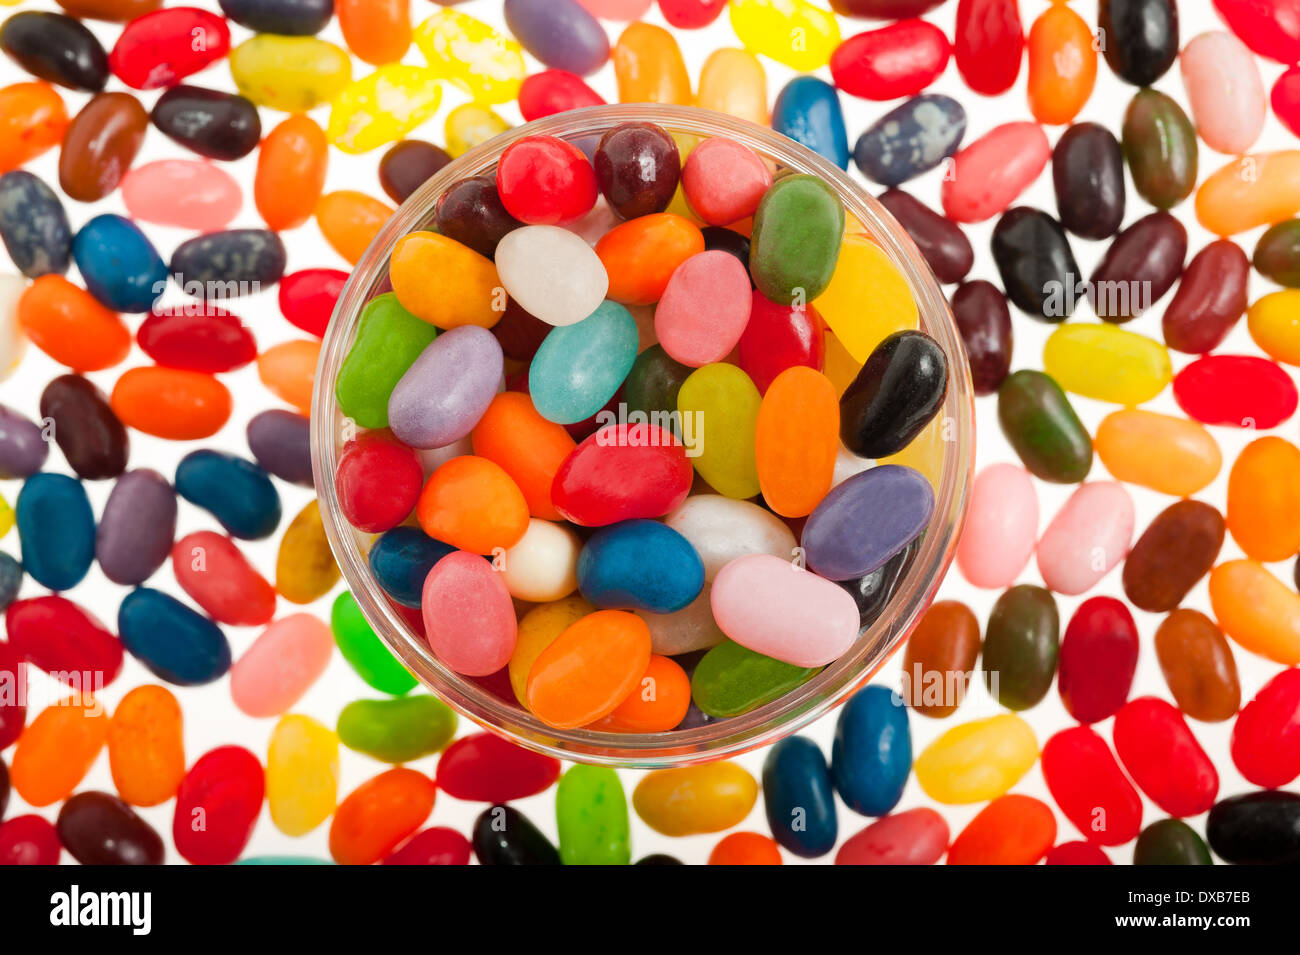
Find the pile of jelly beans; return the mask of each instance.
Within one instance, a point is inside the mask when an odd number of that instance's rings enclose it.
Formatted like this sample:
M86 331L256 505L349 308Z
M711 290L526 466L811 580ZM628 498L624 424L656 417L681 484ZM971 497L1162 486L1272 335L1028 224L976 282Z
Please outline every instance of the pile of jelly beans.
M1095 4L1022 0L388 0L69 0L3 3L0 150L0 381L0 559L0 863L144 863L539 864L768 864L820 858L843 864L1192 864L1300 862L1300 443L1295 438L1300 358L1300 148L1258 148L1300 135L1300 29L1290 0L1100 0ZM340 581L312 488L308 421L320 344L345 281L395 207L452 160L520 122L606 102L692 104L774 128L875 187L948 291L977 395L980 453L954 569L890 669L815 730L738 759L643 773L570 765L465 727L391 655ZM356 431L333 478L346 516L367 539L372 578L448 668L553 726L658 734L748 713L795 690L880 617L915 552L947 443L939 408L952 367L924 334L903 280L821 181L780 169L726 137L700 141L640 122L577 145L536 135L515 141L493 175L457 181L390 261L392 291L369 302L334 393Z

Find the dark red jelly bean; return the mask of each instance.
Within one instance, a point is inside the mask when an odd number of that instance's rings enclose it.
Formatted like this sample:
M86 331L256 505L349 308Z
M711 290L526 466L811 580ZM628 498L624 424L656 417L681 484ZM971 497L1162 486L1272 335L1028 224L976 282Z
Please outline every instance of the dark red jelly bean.
M454 830L446 827L433 827L415 834L401 846L382 860L384 865L468 865L472 847L468 839Z
M129 454L129 442L126 430L111 406L108 397L86 378L74 373L55 378L47 385L40 399L40 413L43 419L53 423L53 436L72 469L83 479L93 480L117 477L125 470Z
M1111 861L1097 845L1086 841L1075 841L1061 844L1049 851L1044 860L1045 865L1083 866L1098 865L1113 865Z
M72 687L89 693L111 683L120 672L123 661L123 648L118 638L90 613L66 598L52 594L15 601L5 612L5 623L10 646L28 662Z
M1126 205L1124 157L1120 143L1110 131L1097 123L1080 123L1069 128L1062 134L1053 151L1052 170L1059 220L1066 230L1085 239L1100 240L1113 236L1122 224Z
M681 176L681 159L677 145L660 126L649 123L625 123L611 129L602 136L594 153L593 162L600 190L615 213L625 219L662 212L667 208L675 193Z
M1127 700L1136 668L1138 653L1138 635L1132 615L1123 602L1111 597L1094 597L1082 603L1076 610L1066 629L1060 648L1058 679L1058 690L1066 710L1081 723L1093 723L1113 715Z
M441 754L436 773L438 788L455 798L469 801L492 802L507 802L538 794L550 788L558 779L561 767L558 760L520 747L490 733L476 733L456 740Z
M506 309L500 320L492 329L506 357L523 362L530 362L540 347L542 342L553 327L537 318L528 312L513 299L508 299Z
M193 7L180 7L147 14L128 22L109 55L109 68L127 86L141 90L158 89L174 85L189 76L225 58L230 49L230 31L225 19L210 12Z
M977 396L995 393L1009 372L1013 347L1013 333L1010 311L1005 297L995 285L982 279L962 283L953 293L951 299L951 308L968 356L974 389Z
M908 193L898 189L890 189L880 195L879 200L913 240L940 282L945 283L958 283L967 275L974 261L973 248L962 230L956 223L934 211Z
M57 833L62 844L77 861L84 865L160 865L164 859L164 845L158 833L120 798L106 793L90 791L78 793L66 801L60 810L57 822Z
M15 742L21 734L25 724L26 710L26 664L22 656L10 643L0 641L0 752Z
M1091 276L1089 298L1097 315L1107 322L1122 323L1137 317L1171 289L1182 273L1187 250L1187 232L1182 223L1168 212L1157 211L1138 220L1126 228L1115 238Z
M1115 749L1129 775L1141 790L1166 813L1177 818L1193 816L1207 811L1213 806L1218 792L1219 778L1212 762L1191 731L1179 710L1167 702L1153 697L1143 697L1126 703L1116 715L1113 727Z
M1019 15L1018 0L959 0L956 15L954 55L958 69L968 87L978 93L991 96L1004 92L1013 85L1020 71L1024 45L1024 34Z
M832 54L829 66L836 86L849 94L872 100L883 101L916 95L930 85L945 69L951 53L950 43L941 29L926 21L913 18L855 35L843 41Z
M436 228L441 234L467 246L485 257L492 258L498 244L505 235L522 225L506 209L499 194L495 180L487 175L463 179L451 185L438 200L435 210Z
M0 27L0 48L22 68L40 79L72 89L94 93L103 90L109 74L108 56L96 36L78 20L61 14L45 12L22 12L10 16Z
M1058 732L1044 744L1041 756L1042 771L1049 790L1060 809L1088 841L1103 846L1121 845L1136 838L1140 830L1143 810L1141 799L1122 771L1102 737L1085 725Z
M1286 421L1295 413L1300 396L1291 377L1274 362L1261 357L1232 355L1208 355L1184 367L1174 378L1173 392L1180 409L1201 423L1259 429L1271 429Z
M335 477L341 510L352 525L366 533L381 533L395 526L407 517L414 508L423 485L423 470L415 452L385 434L372 432L360 436L346 447L340 459Z
M137 340L142 350L159 365L211 373L227 372L248 364L257 358L257 346L251 333L238 317L205 302L192 305L156 309L137 329Z
M1234 763L1243 776L1253 784L1269 788L1278 788L1289 784L1300 775L1300 670L1293 667L1283 671L1268 682L1238 714L1231 738L1231 753Z
M605 104L605 100L593 90L578 75L553 68L528 76L521 85L518 96L519 107L524 120L530 121L574 109Z
M738 343L738 365L751 379L762 395L778 375L789 367L802 366L822 370L825 356L825 335L821 318L811 305L800 306L774 303L754 289L749 321Z
M278 304L283 315L292 325L317 337L323 337L349 274L342 270L327 268L314 268L297 271L281 278L278 294Z
M257 108L247 99L239 95L185 85L169 88L156 102L150 114L151 121L165 135L199 155L216 160L235 160L247 155L258 146L261 138L261 126Z
M403 140L392 146L381 159L378 171L379 181L386 194L396 202L403 202L436 173L451 162L452 157L440 147L420 140Z
M32 814L14 817L0 825L0 866L23 865L58 865L61 851L58 834L54 826L42 817Z
M211 750L197 760L184 777L177 793L173 827L173 842L179 855L194 864L221 865L236 862L248 841L262 807L265 785L263 769L256 756L240 746L225 746Z
M1171 349L1198 355L1213 350L1221 343L1248 307L1248 284L1251 263L1242 249L1229 239L1218 239L1205 247L1188 263L1174 295L1163 314L1162 327L1165 342Z

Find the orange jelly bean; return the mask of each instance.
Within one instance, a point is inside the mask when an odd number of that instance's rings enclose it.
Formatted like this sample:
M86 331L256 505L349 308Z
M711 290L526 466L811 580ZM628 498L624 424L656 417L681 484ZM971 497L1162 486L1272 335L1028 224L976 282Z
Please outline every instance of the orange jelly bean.
M20 82L0 89L0 174L19 167L61 143L69 122L65 105L57 92L50 84L42 82Z
M334 7L347 46L359 59L376 66L401 60L412 40L409 0L335 0Z
M1230 236L1261 226L1279 222L1300 213L1300 149L1245 156L1233 159L1202 182L1195 196L1195 207L1198 220L1209 231L1220 236Z
M612 51L619 103L660 103L692 105L693 101L690 79L677 42L671 33L661 27L637 21L626 28Z
M67 798L84 778L105 744L109 719L102 705L92 698L86 697L78 701L72 698L47 707L27 727L19 739L11 761L10 776L13 789L31 806L44 807Z
M187 370L145 366L125 371L114 386L110 400L114 412L123 423L145 433L172 440L193 440L214 435L229 419L232 403L229 389L212 375Z
M980 811L952 843L948 855L948 865L1035 865L1052 847L1057 833L1057 824L1052 810L1040 800L1025 795L1009 794L997 798Z
M129 804L147 807L161 804L174 797L186 772L182 727L182 711L174 695L163 686L143 685L132 690L121 700L107 726L107 745L112 777L119 796Z
M727 836L718 843L711 852L708 861L708 865L782 865L782 859L778 845L771 839L758 833L746 832L736 832Z
M271 347L262 352L257 361L259 378L270 391L309 417L311 410L312 394L321 342L313 339L288 341Z
M398 767L377 775L354 790L336 809L329 831L329 850L334 862L346 865L368 865L379 861L419 828L432 812L436 794L435 782L413 769Z
M1222 630L1242 647L1276 662L1291 666L1300 663L1300 596L1272 575L1263 565L1251 560L1233 560L1220 565L1210 573L1209 591L1213 612Z
M595 249L607 272L609 280L608 298L625 305L648 305L656 303L662 296L673 273L687 259L704 250L704 238L699 228L688 220L672 213L660 213L638 217L616 226L600 239Z
M307 115L294 115L277 125L261 143L254 182L254 199L257 210L270 229L279 231L296 228L306 223L315 212L323 191L328 163L328 140L319 125Z
M479 420L471 435L474 453L499 465L512 478L523 494L532 516L551 521L564 520L551 501L551 490L557 471L577 445L563 426L545 419L537 411L529 395L518 392L506 392L497 395Z
M96 371L114 366L125 359L131 347L131 333L118 315L101 304L88 292L59 275L49 274L36 279L23 293L19 300L17 312L19 323L33 343L56 361L80 372Z
M390 277L394 292L402 306L413 315L444 330L464 325L476 325L489 329L498 323L505 311L504 299L497 301L502 289L495 263L459 242L435 233L422 231L409 234L397 242L390 260ZM430 281L430 276L439 276L439 282Z
M420 525L427 534L454 547L473 553L488 555L500 548L508 549L521 539L528 527L529 509L520 488L499 464L470 454L450 459L434 471L423 488L417 504L417 517Z
M538 655L530 671L527 683L528 706L539 719L553 727L564 729L587 725L608 716L636 689L650 662L651 640L648 626L640 617L624 611L602 610L583 617L572 624Z
M1226 520L1231 535L1249 558L1267 562L1289 559L1300 550L1300 449L1282 438L1272 436L1259 439L1244 447L1231 469L1228 482Z
M1027 91L1031 112L1038 122L1051 125L1069 124L1087 102L1094 87L1097 66L1093 35L1087 23L1068 6L1053 3L1035 20L1028 37L1028 78Z
M1108 471L1116 479L1180 497L1194 494L1210 484L1220 472L1222 457L1217 442L1203 426L1191 420L1138 409L1124 409L1110 414L1099 424L1094 442L1095 449Z
M319 226L327 242L349 263L356 265L373 239L394 212L390 206L361 192L349 190L340 190L322 196L316 206L315 215Z
M594 729L633 733L657 733L672 730L685 718L691 702L690 680L683 668L668 656L652 655L644 674L628 696L606 717L595 725Z
M762 400L756 421L755 454L759 481L764 499L777 514L787 517L801 517L809 515L830 489L840 445L839 405L835 387L825 375L807 366L795 366L785 370L773 380Z

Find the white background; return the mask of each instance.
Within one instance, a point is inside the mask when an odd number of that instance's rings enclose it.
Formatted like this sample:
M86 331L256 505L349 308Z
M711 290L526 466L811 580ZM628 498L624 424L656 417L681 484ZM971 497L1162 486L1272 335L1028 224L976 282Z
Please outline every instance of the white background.
M205 688L173 688L184 710L187 762L218 745L238 743L264 759L274 721L247 718L234 707L225 678ZM260 384L254 365L222 377L236 398L234 414L218 436L201 442L174 443L132 433L130 467L150 466L170 477L180 456L198 447L217 447L248 456L243 427L251 416L280 402ZM969 117L966 143L1002 122L1028 118L1024 68L1014 89L992 100L969 93L952 63L929 91L947 93L964 103ZM294 709L332 726L343 705L357 698L377 697L336 653L327 672ZM40 393L50 379L66 371L32 347L18 370L0 386L0 401L36 420ZM264 810L245 855L288 854L327 858L328 822L300 840L279 833ZM280 316L273 291L239 301L234 307L263 347L304 336ZM721 834L670 840L656 834L633 816L633 858L664 851L691 863L703 863ZM1078 119L1099 122L1117 133L1133 89L1119 81L1099 61L1096 91ZM385 200L375 173L383 149L356 158L332 150L326 189L358 189ZM944 722L911 716L914 753L956 723L999 713L978 676L958 714ZM311 223L284 235L290 268L346 267ZM1220 771L1221 797L1253 788L1235 770L1227 753L1231 724L1191 724ZM694 82L712 50L738 44L725 14L709 28L677 35ZM127 590L106 580L95 565L84 582L67 594L115 629L117 606ZM1134 611L1141 636L1141 653L1132 696L1152 694L1169 699L1151 644L1160 616ZM978 399L978 466L1016 459L998 429L994 397ZM1016 313L1013 319L1016 338L1013 368L1041 367L1042 346L1051 329ZM1223 510L1228 465L1256 433L1215 427L1226 465L1218 480L1197 496ZM1073 724L1054 692L1024 715L1042 743L1055 732ZM482 804L462 803L440 793L428 825L451 826L468 835ZM953 569L939 597L966 601L983 624L998 593L971 588ZM388 766L343 748L339 798ZM1233 646L1246 701L1280 668ZM257 153L224 166L245 188L245 204L233 227L262 226L250 198ZM1206 1L1180 3L1182 44L1201 31L1223 28ZM878 104L841 96L851 140L896 103ZM993 222L966 229L977 253L971 276L999 281L987 246ZM130 688L155 679L129 656L122 674L102 695L111 708ZM412 135L442 144L444 116L466 97L446 84L439 114ZM125 212L117 193L94 205L65 200L74 230L99 212ZM1138 533L1174 499L1134 487ZM553 791L516 805L554 839ZM239 546L269 580L273 578L279 532L268 540ZM152 129L138 162L193 156ZM1073 488L1038 483L1041 523L1044 527ZM1296 139L1271 116L1256 149L1295 148ZM499 0L472 0L456 8L504 29ZM311 497L311 491L277 482L284 504L283 528ZM1189 257L1213 238L1195 223L1190 200L1174 211L1189 228ZM1020 201L1055 213L1049 169ZM181 501L178 535L217 525L209 515ZM164 835L170 862L182 861L170 848L171 804L140 811ZM1106 245L1070 238L1083 275L1089 274ZM234 90L226 64L218 64L188 81L197 85ZM905 187L937 209L940 173L935 171ZM1113 406L1075 397L1073 403L1091 432ZM188 235L177 229L145 227L164 258ZM1170 297L1126 328L1160 339L1160 314ZM123 366L89 376L107 393L123 368L149 362L136 348ZM105 753L80 787L114 791ZM1050 801L1037 764L1013 790ZM938 807L956 835L981 806ZM1242 322L1219 351L1258 353ZM257 636L257 628L225 627L237 659ZM27 166L53 186L57 181L57 149ZM857 832L871 821L839 806L840 841ZM610 101L615 99L614 71L609 64L587 82ZM770 101L794 72L766 58ZM1155 86L1186 105L1186 97L1176 65ZM828 754L834 729L833 715L805 730ZM956 2L952 0L928 17L952 37ZM911 779L899 809L934 804ZM1228 160L1201 145L1201 180ZM1123 597L1118 567L1091 593ZM7 59L0 61L0 86L30 78ZM1152 211L1133 191L1130 184L1126 224ZM167 565L148 584L183 597ZM1021 0L1025 30L1048 5L1044 0ZM87 22L108 49L121 29L119 25ZM280 603L279 614L307 609L325 619L336 592L308 609ZM87 484L97 515L111 487L111 481ZM761 799L742 828L767 833ZM58 688L34 671L30 688L38 700ZM1183 604L1210 612L1203 581ZM425 0L411 0L415 23L439 9ZM1146 407L1178 414L1168 389ZM1075 0L1072 7L1095 26L1096 2ZM1058 598L1063 628L1082 598ZM881 24L840 19L845 37ZM1266 91L1283 68L1259 59ZM1059 842L1080 838L1070 823L1058 813ZM1269 282L1252 273L1251 300L1273 290ZM60 89L71 115L88 97ZM900 653L878 680L896 686ZM0 492L12 504L21 486L18 481L3 481ZM761 770L762 751L739 758L757 776ZM1107 851L1116 863L1131 861L1131 845ZM69 471L58 450L53 447L47 469ZM263 127L268 131L285 115L262 109ZM1042 584L1032 560L1019 581ZM630 770L622 774L629 797L641 774ZM511 123L521 122L513 103L497 108ZM1296 424L1292 419L1275 432L1294 442ZM17 533L12 531L0 545L18 556ZM47 1L22 3L17 9L59 9ZM29 811L14 793L7 816ZM1229 537L1220 559L1242 556ZM1143 822L1155 821L1163 814L1148 801ZM1270 568L1290 585L1290 563ZM426 758L413 766L432 775L436 760ZM321 35L342 45L336 22ZM1249 255L1258 234L1237 237ZM42 590L28 580L21 596L35 596ZM1084 305L1074 321L1096 321ZM425 65L414 46L405 62ZM623 26L606 23L612 44ZM217 10L216 0L198 0L190 4ZM356 60L353 75L364 76L370 68ZM235 44L250 35L232 24ZM1109 741L1110 720L1095 727ZM1107 477L1098 460L1090 478ZM158 93L143 93L140 98L148 108ZM324 126L328 107L312 112ZM1176 371L1188 358L1173 352ZM38 810L54 820L58 806ZM1187 820L1203 833L1204 818ZM647 19L664 25L655 8ZM1053 143L1062 129L1047 130ZM542 68L529 58L529 72ZM784 852L788 864L802 861ZM112 78L109 89L124 88Z

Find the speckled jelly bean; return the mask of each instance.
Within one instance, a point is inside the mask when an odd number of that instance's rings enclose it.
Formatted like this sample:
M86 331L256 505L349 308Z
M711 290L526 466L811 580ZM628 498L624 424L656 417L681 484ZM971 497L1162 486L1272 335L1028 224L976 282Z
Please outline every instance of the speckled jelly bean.
M313 830L332 814L336 806L338 782L338 739L333 731L310 717L298 714L285 716L278 721L270 737L265 775L266 798L271 819L277 829L289 836L301 836Z
M104 747L109 719L107 709L89 694L84 693L43 709L22 733L10 764L10 779L14 792L32 807L45 807L68 798L82 781Z
M447 745L454 734L457 722L455 714L437 699L429 696L412 696L386 700L360 700L347 704L339 714L337 725L338 740L349 748L384 762L395 763L411 762L437 752ZM440 766L438 783L444 786Z
M77 480L59 474L36 474L26 480L15 504L16 523L22 544L22 561L25 570L34 580L52 590L66 590L80 582L88 571L94 555L95 522L85 490Z
M579 764L569 768L560 779L556 794L556 812L560 857L565 865L627 865L630 861L630 831L626 799L617 773L612 768Z
M1071 822L1088 841L1104 846L1121 845L1134 839L1140 830L1143 810L1139 795L1123 773L1110 749L1102 738L1086 725L1057 732L1043 747L1042 766L1048 788L1054 800Z
M958 150L966 130L966 112L956 100L940 94L917 95L882 116L859 137L854 148L854 160L860 171L871 180L886 186L897 186L941 164Z
M187 294L200 299L252 294L279 281L285 270L286 250L278 235L270 231L257 229L237 229L198 236L179 245L173 253L169 267L170 274Z
M1029 471L1041 479L1061 483L1073 483L1086 477L1092 462L1092 442L1060 387L1049 377L1041 372L1022 370L1009 376L999 388L998 415L1003 432Z
M175 480L176 492L192 503L211 512L229 533L242 539L254 540L269 536L278 525L281 515L281 506L278 493L264 471L253 463L229 454L201 449L186 455L178 465Z
M335 599L331 612L331 628L341 654L365 682L376 690L393 695L402 695L418 685L416 679L396 660L365 619L351 593L345 590Z
M921 788L932 798L944 804L961 804L987 801L1005 793L1022 777L1038 759L1038 747L1033 730L1020 718L1009 713L959 725L948 730L923 750L916 759L914 769Z
M109 53L108 64L113 74L131 88L142 90L164 88L175 84L224 58L230 50L230 29L223 18L207 11L191 7L151 12L131 20L123 30Z
M149 116L136 98L126 93L110 92L99 94L91 99L72 120L64 137L59 162L59 182L62 189L70 198L86 202L96 201L114 192L139 151L149 123Z
M113 781L119 795L128 804L145 807L159 805L174 797L185 774L186 768L182 730L182 711L174 695L164 687L147 683L128 692L114 710L107 732L108 754Z
M238 746L222 746L205 753L188 771L178 790L172 829L173 842L179 855L194 864L222 865L234 862L248 843L262 806L265 790L265 773L257 758L248 750Z
M333 100L326 133L331 143L346 153L361 154L403 138L435 114L441 102L441 89L435 71L390 62L344 88Z
M160 865L163 861L165 852L162 840L156 831L124 802L116 797L102 792L86 791L72 796L60 809L57 822L58 841L82 865Z
M423 21L414 33L414 41L433 70L470 94L474 101L491 104L508 102L517 96L526 70L520 44L479 20L456 11L443 10ZM384 29L372 18L363 31L361 22L351 27L340 9L345 36L354 52L371 62L399 59L406 46L390 38L380 42L375 34L401 34L400 30ZM388 2L385 6L390 18L407 17L406 4ZM349 0L352 7L358 6L355 0Z
M47 274L64 274L70 264L72 252L72 234L66 213L57 195L37 176L25 170L17 169L0 176L0 236L13 263L24 276L34 279Z
M93 33L78 20L61 14L42 12L21 12L9 17L0 28L0 48L21 67L38 78L70 89L96 93L104 88L109 74L109 61L105 50Z
M850 153L844 119L835 87L816 77L800 76L794 78L782 88L773 105L770 122L773 128L843 169L848 169Z

